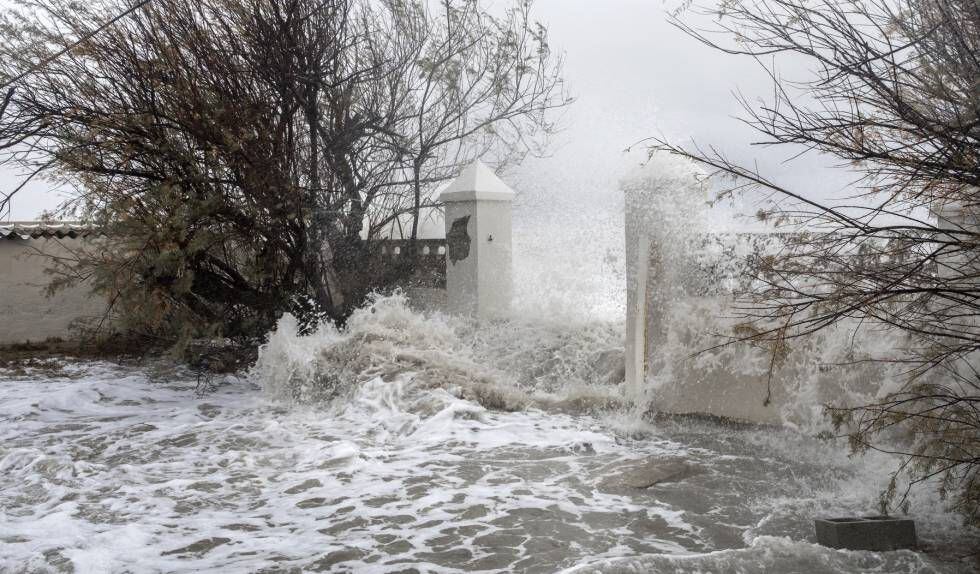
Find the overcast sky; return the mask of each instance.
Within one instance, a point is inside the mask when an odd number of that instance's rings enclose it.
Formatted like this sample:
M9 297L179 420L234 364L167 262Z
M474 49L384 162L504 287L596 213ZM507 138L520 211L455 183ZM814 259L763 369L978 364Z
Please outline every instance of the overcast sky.
M769 77L752 58L722 54L687 36L668 23L667 14L680 0L538 0L535 4L539 18L549 26L553 48L566 52L566 80L577 101L566 114L566 130L558 136L552 158L528 162L518 179L533 188L552 188L554 195L536 189L535 194L548 201L574 201L569 195L585 195L611 198L618 194L617 182L639 158L623 156L623 148L652 135L661 135L679 144L693 140L718 147L732 157L750 165L757 163L762 171L783 185L821 197L842 196L850 179L846 173L828 170L829 158L810 155L785 163L797 150L750 145L760 137L736 117L745 115L732 93L738 90L751 99L766 98L773 92ZM804 62L780 62L779 72L791 78L811 77ZM738 209L751 214L758 208L748 201Z
M721 54L692 40L668 24L665 15L677 0L584 0L536 0L535 16L549 28L553 49L564 52L566 59L566 81L577 102L563 114L564 131L556 138L552 158L533 160L512 177L537 191L549 190L568 196L614 194L614 182L632 162L621 154L625 147L644 138L661 133L680 143L692 138L719 146L740 159L757 160L780 180L809 188L828 179L813 177L820 161L805 160L782 166L781 162L789 152L750 147L753 132L733 118L741 112L731 93L737 88L751 95L765 96L770 85L754 61ZM16 198L12 207L11 219L33 219L43 210L53 208L64 198L41 182ZM17 176L5 172L0 184L8 189L17 184ZM839 186L818 192L834 193Z

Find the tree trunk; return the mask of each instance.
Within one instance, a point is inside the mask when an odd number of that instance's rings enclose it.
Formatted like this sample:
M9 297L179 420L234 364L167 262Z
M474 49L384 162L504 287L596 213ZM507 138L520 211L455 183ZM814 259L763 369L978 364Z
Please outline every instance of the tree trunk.
M319 168L320 155L319 114L317 107L319 89L316 83L310 82L306 89L305 105L306 117L309 128L309 183L305 201L310 210L310 218L306 228L306 280L314 295L318 307L335 319L341 315L344 302L341 285L334 266L334 255L325 231L329 221L329 215L326 211Z
M421 184L420 179L421 161L415 160L413 167L413 184L414 200L412 214L413 218L408 253L410 257L409 261L413 266L417 263L418 255L418 232L420 216L421 196Z

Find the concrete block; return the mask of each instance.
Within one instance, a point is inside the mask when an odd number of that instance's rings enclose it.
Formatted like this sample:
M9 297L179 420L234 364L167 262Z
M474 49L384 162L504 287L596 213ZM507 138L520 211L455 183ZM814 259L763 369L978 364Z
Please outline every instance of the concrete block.
M863 517L827 518L814 519L818 544L838 549L884 551L902 549L914 549L917 545L914 521L910 519L885 516L867 516Z

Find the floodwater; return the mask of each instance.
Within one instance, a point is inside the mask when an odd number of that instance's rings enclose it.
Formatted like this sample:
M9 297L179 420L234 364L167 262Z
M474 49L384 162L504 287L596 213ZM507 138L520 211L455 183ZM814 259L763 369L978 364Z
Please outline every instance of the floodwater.
M248 376L214 379L211 391L200 396L195 375L163 362L144 366L68 360L40 362L22 369L0 371L0 572L494 572L966 572L976 565L966 559L980 538L949 513L930 487L915 492L911 508L925 552L850 552L827 549L814 544L812 517L872 513L895 461L881 454L849 458L845 445L793 430L725 426L711 421L649 419L633 408L616 372L623 327L617 322L514 321L480 324L410 310L401 297L382 298L355 316L343 334L327 328L305 337L285 318Z
M515 207L515 318L483 323L413 310L401 295L380 298L354 315L342 333L328 326L302 337L290 317L282 320L249 373L215 380L203 394L194 374L165 362L136 365L63 359L0 371L0 573L314 572L841 573L973 572L980 533L964 527L929 483L913 491L911 503L922 551L854 552L832 550L814 544L813 517L874 514L897 460L879 453L851 458L843 441L816 438L826 425L806 380L798 381L798 408L783 427L734 427L706 420L653 419L657 395L623 384L624 309L623 198L611 183L592 174L603 162L577 163L591 173L549 174L524 185ZM690 216L656 217L657 225L692 234ZM560 209L552 195L578 190L580 206Z

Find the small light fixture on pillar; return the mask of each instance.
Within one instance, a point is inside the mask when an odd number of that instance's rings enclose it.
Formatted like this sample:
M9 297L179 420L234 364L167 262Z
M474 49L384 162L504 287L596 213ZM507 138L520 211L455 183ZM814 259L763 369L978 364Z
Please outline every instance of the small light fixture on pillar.
M440 201L445 204L447 251L446 257L448 306L451 312L487 318L505 315L510 309L512 290L512 204L515 194L489 167L477 160L463 171L440 195Z

